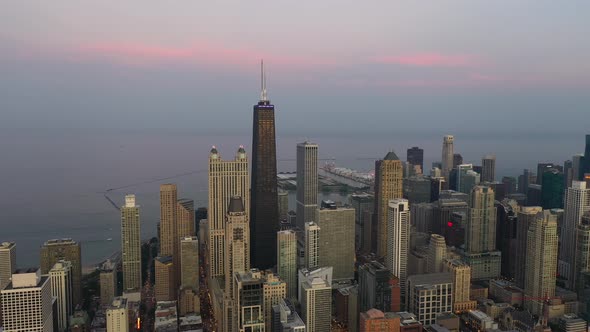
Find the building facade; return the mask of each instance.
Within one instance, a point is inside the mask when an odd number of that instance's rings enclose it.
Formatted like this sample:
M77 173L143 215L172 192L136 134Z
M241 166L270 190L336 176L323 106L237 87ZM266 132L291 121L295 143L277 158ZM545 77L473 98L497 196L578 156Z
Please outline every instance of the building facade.
M117 294L117 285L116 270L112 268L101 269L99 276L101 305L109 305Z
M436 318L439 314L452 312L453 308L453 282L451 273L438 273L434 274L413 275L409 277L407 282L408 296L406 301L408 310L416 315L418 320L424 325L430 325L436 323Z
M233 295L234 279L235 274L239 272L246 272L250 270L250 236L249 221L246 214L244 204L242 198L238 196L233 196L230 200L226 219L225 232L226 237L225 242L225 283L225 291L227 297Z
M41 271L37 269L30 269L28 270L18 270L11 276L12 280L0 293L3 317L3 327L5 332L15 332L19 331L36 332L54 332L53 311L53 304L54 300L51 291L51 283L47 275L41 275Z
M180 243L181 283L181 287L189 287L196 291L199 291L199 242L197 237L193 236L190 236L181 238Z
M297 180L296 203L297 222L296 226L300 229L304 229L305 223L315 221L316 211L318 207L318 145L306 141L297 145Z
M318 250L319 260L319 266L333 266L333 279L354 279L354 272L355 250L354 244L355 222L355 210L351 208L337 208L332 205L322 202L322 208L317 211L317 222L320 229Z
M139 291L142 286L141 253L141 240L139 207L136 203L135 195L125 195L125 204L121 209L121 248L122 246L121 256L123 276L123 291Z
M539 213L529 227L526 253L525 294L524 306L532 313L540 316L543 312L544 299L552 298L555 294L557 267L557 254L558 248L557 225L556 217L548 211L544 211L543 213Z
M404 199L396 199L390 201L388 207L387 240L387 253L385 257L385 265L391 272L395 276L399 278L401 290L401 297L405 300L406 291L407 269L410 234L410 213L408 201Z
M58 331L67 331L69 326L68 322L69 318L73 313L72 280L72 264L67 261L60 261L54 265L54 266L49 272L52 296L56 299L56 305L54 309L56 309L55 315L57 319Z
M453 167L454 157L454 137L451 135L447 135L443 137L443 141L441 165L442 175L448 183L449 177L450 172Z
M82 273L81 250L80 244L68 238L64 239L55 239L45 242L40 251L41 260L40 264L41 274L48 274L50 269L60 260L64 260L69 261L72 265L72 277L73 297L74 305L78 304L82 304L82 290L81 283Z
M128 332L130 324L129 320L129 316L127 299L120 297L116 297L118 298L114 298L109 306L106 310L106 326L108 332Z
M252 162L251 187L251 206L250 211L251 229L251 254L253 266L263 269L272 267L276 262L276 254L275 237L278 230L278 200L276 146L275 131L275 107L270 102L267 96L264 75L263 79L261 97L259 102L253 108Z
M413 147L408 149L407 150L407 162L415 166L420 166L421 172L422 173L424 173L424 166L423 162L424 158L424 150L418 147Z
M173 260L171 256L159 256L154 259L155 269L155 286L154 288L156 301L176 301L176 297L175 278L174 274L175 272Z
M438 234L431 234L429 246L428 250L427 267L427 273L438 273L443 271L443 261L446 257L446 245L444 237Z
M373 308L386 312L395 311L399 311L399 303L400 299L399 286L396 279L386 267L377 261L373 261L359 266L359 309L363 312Z
M297 238L294 230L285 230L277 232L277 272L280 278L286 282L287 286L287 298L292 299L297 298Z
M482 168L481 181L484 182L491 183L495 181L496 156L492 155L487 155L482 158Z
M250 215L250 180L248 168L248 160L244 148L240 146L233 160L222 160L220 153L215 146L211 150L209 156L208 181L208 215L209 233L208 248L209 258L209 271L208 275L211 277L220 277L224 275L225 261L225 221L227 214L227 210L231 196L239 196L243 199L247 217Z
M374 211L376 219L372 228L372 243L376 246L373 251L381 257L384 257L387 249L387 239L386 234L388 205L390 200L403 197L403 170L401 162L395 153L391 151L381 160L375 161L375 207Z
M575 266L576 255L575 250L575 234L576 228L581 222L582 217L586 212L590 210L590 190L587 186L586 182L580 181L572 181L572 187L567 189L565 196L565 203L564 208L565 212L561 235L560 262L562 260L564 268L560 270L560 274L567 278L569 288L573 289L576 283Z

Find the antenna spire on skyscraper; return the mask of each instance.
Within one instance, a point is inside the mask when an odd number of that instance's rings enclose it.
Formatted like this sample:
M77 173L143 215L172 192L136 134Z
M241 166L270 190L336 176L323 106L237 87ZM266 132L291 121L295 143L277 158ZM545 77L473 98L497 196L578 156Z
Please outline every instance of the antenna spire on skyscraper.
M264 64L262 59L261 62L261 101L268 101L268 98L266 88L266 75L264 69Z

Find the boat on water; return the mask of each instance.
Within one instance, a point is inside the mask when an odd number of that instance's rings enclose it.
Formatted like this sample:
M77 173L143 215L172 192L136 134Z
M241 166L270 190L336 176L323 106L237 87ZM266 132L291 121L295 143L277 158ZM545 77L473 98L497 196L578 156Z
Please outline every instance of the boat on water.
M106 241L112 241L112 238L107 238Z

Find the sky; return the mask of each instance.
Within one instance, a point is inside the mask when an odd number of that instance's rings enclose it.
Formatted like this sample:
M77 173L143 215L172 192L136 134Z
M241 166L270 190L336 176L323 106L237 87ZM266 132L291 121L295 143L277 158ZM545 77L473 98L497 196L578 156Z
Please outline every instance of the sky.
M0 13L0 128L179 128L205 131L232 130L244 132L251 131L251 107L259 99L261 58L266 62L269 97L277 107L277 128L283 133L356 133L423 130L445 133L459 131L512 133L524 129L537 134L586 133L590 119L590 42L590 3L586 0L557 1L535 0L355 1L153 1L125 0L80 1L70 0L47 1L20 0L3 3Z

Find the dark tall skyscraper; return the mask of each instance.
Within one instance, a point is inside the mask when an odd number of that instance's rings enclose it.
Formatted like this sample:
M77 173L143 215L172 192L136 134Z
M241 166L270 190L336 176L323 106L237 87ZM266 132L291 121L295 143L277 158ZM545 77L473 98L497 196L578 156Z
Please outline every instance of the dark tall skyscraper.
M417 165L421 167L422 173L424 173L423 162L424 150L418 147L413 147L409 149L407 149L407 162L413 165Z
M590 173L590 135L586 135L585 153L584 156L581 161L581 171L579 175L580 176L579 180L584 180L584 175L588 173Z
M253 109L252 169L251 174L251 207L250 211L251 217L251 265L261 269L271 268L276 262L276 234L279 229L278 224L277 164L276 159L275 124L274 107L267 98L266 87L263 66L262 71L262 84L261 99Z
M461 154L454 154L453 157L453 168L457 167L459 165L463 164L463 158Z
M545 171L542 175L543 181L542 190L541 205L544 209L563 208L564 182L564 174L560 172L556 169L551 169L553 170Z

